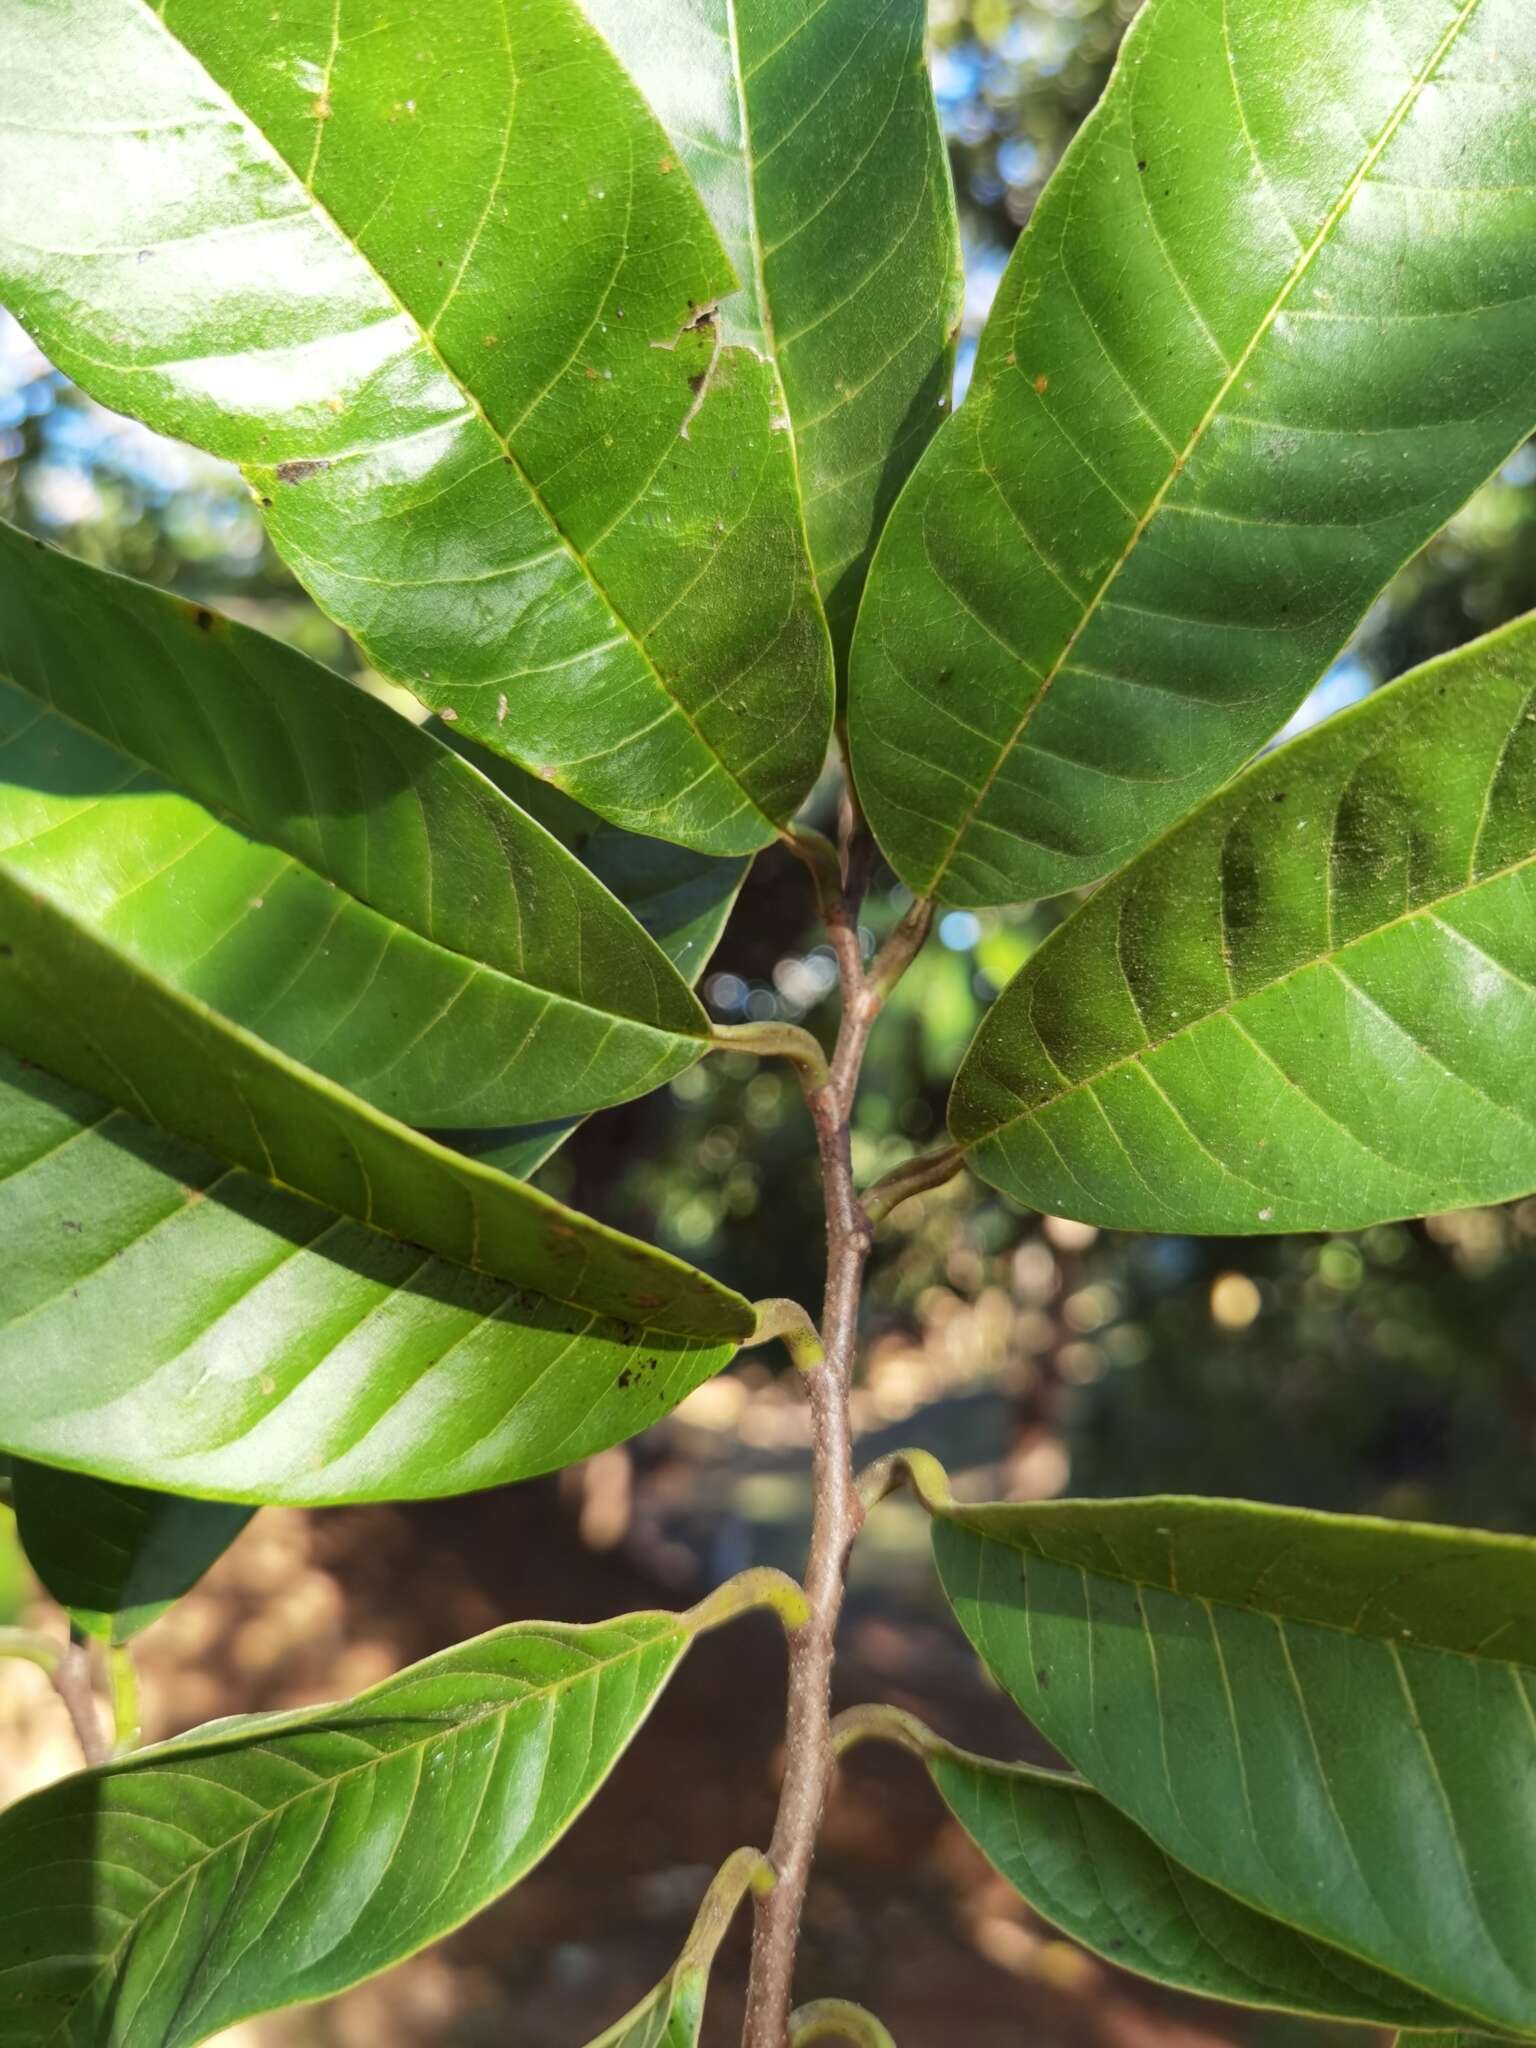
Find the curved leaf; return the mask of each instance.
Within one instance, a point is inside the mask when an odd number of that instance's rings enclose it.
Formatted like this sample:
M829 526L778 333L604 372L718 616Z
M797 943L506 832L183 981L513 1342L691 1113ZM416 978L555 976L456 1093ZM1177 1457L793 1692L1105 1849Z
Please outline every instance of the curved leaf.
M712 217L742 285L720 307L725 338L750 346L777 366L802 491L811 556L839 660L845 658L874 543L896 495L947 407L963 280L949 169L924 59L925 0L750 0L649 0L581 0L585 12L613 46L663 122Z
M716 1952L746 1890L771 1873L759 1851L745 1847L728 1859L709 1888L683 1950L671 1972L642 2000L587 2048L697 2048L710 1969Z
M558 840L421 729L292 649L206 610L88 568L0 525L0 860L21 882L48 893L143 965L409 1123L500 1122L571 1115L645 1092L695 1061L706 1048L708 1018L662 951Z
M642 1613L587 1627L527 1622L502 1628L417 1665L341 1705L228 1721L42 1790L0 1814L0 1995L13 2048L186 2048L249 2015L334 1994L405 1957L462 1922L518 1880L549 1850L590 1800L633 1736L699 1627L696 1616Z
M128 1483L214 1498L305 1503L431 1497L501 1484L576 1461L649 1426L730 1359L745 1333L657 1328L690 1316L663 1295L687 1270L451 1153L429 1163L419 1189L421 1222L446 1244L445 1217L481 1212L485 1267L363 1223L247 1172L0 1054L0 1213L9 1273L0 1315L0 1443L19 1452ZM695 1296L700 1322L752 1323L723 1289Z
M429 728L473 763L575 855L634 916L689 984L696 984L715 949L739 894L751 860L716 858L610 825L566 794L433 720ZM443 1132L444 1142L519 1179L529 1177L552 1155L583 1119L572 1115L515 1127L500 1126Z
M523 1186L387 1125L370 1130L318 1103L289 1102L289 1116L311 1115L312 1154L267 1123L284 1162L331 1183L332 1201L315 1200L228 1162L238 1143L215 1155L7 1060L0 1110L0 1204L11 1276L0 1326L0 1442L23 1454L166 1490L259 1501L421 1497L498 1484L570 1462L645 1428L726 1363L754 1326L750 1305L666 1255L609 1231Z
M0 1443L18 1452L137 1484L228 1499L399 1498L490 1485L568 1462L637 1432L725 1363L756 1325L751 1305L691 1268L418 1136L133 967L0 873L0 1040L59 1067L106 1103L11 1067L0 1112L0 1214L10 1273L0 1334ZM128 1102L158 1130L112 1104Z
M1149 0L1129 34L1105 99L1075 140L1016 249L983 337L968 399L916 471L883 536L854 647L849 721L859 790L883 849L913 890L976 905L1051 894L1105 875L1239 766L1277 729L1339 649L1373 596L1536 422L1536 25L1522 0Z
M947 1805L990 1861L1041 1916L1107 1961L1180 1990L1254 2007L1382 2026L1456 2026L1463 2015L1409 1986L1253 1909L1186 1870L1090 1786L1060 1773L1003 1765L935 1744L927 1767Z
M1472 2023L1536 2038L1536 1927L1526 1903L1536 1894L1536 1543L1480 1533L1224 1502L1172 1498L977 1506L957 1505L916 1457L943 1586L969 1638L999 1683L1080 1774L1176 1862L1247 1905L1452 2007Z
M360 641L379 670L619 822L719 854L766 844L820 771L830 715L830 658L807 563L789 438L773 429L773 373L746 348L723 347L705 310L734 285L729 265L664 136L571 0L313 7L275 0L254 29L216 0L106 0L86 15L22 0L16 57L0 82L0 294L58 364L102 401L241 464L264 502L273 539L318 601ZM56 120L58 78L71 80L66 120Z
M1420 670L1264 760L1099 891L1037 951L987 1015L956 1079L949 1125L980 1173L1024 1202L1114 1227L1230 1233L1340 1228L1520 1195L1536 1186L1536 623L1531 616Z
M13 1501L21 1545L38 1579L81 1629L119 1645L151 1623L187 1591L239 1536L254 1511L250 1507L159 1494L16 1458L11 1464Z

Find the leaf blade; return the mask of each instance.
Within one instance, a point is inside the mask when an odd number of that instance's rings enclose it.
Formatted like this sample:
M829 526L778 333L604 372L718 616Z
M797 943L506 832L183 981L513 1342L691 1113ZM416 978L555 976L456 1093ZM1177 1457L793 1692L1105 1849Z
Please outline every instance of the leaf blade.
M9 1466L19 1540L29 1562L49 1594L68 1610L76 1626L117 1646L157 1619L198 1580L242 1532L254 1510L228 1503L185 1499L125 1486L16 1458Z
M266 507L273 538L316 597L394 678L619 822L722 854L768 842L819 772L830 716L830 658L807 567L787 448L772 431L767 371L746 350L723 350L697 312L730 287L730 270L687 181L662 173L663 139L605 48L564 0L485 20L479 10L418 10L333 45L303 9L280 7L247 39L208 0L179 0L163 14L115 0L84 45L70 22L43 12L8 93L0 288L59 364L102 399L243 464ZM65 143L36 121L36 81L61 67L74 79L82 121Z
M434 1497L506 1483L566 1464L642 1431L731 1359L739 1337L660 1330L655 1310L568 1308L537 1283L509 1281L350 1218L144 1125L125 1112L0 1054L0 1209L11 1254L0 1340L7 1396L0 1408L0 1442L24 1455L126 1484L213 1500L305 1504ZM579 1233L585 1220L510 1182L541 1216ZM96 1361L88 1380L77 1369L82 1355Z
M920 465L885 533L855 647L849 713L855 772L883 849L915 892L978 905L1052 894L1107 874L1237 767L1284 721L1389 576L1517 444L1536 417L1531 361L1528 104L1536 56L1518 9L1503 2L1252 5L1238 11L1156 0L1131 28L1106 97L1075 140L1019 243L982 341L970 395ZM1424 235L1430 221L1457 239L1450 261Z
M402 1958L466 1919L524 1875L586 1807L693 1639L689 1615L640 1614L593 1626L516 1623L415 1666L341 1706L232 1721L49 1787L0 1815L7 1874L0 1882L0 1924L10 1928L9 1960L0 1971L19 2044L184 2048L253 2013L330 1995Z
M1494 2030L1536 2033L1536 1936L1512 1901L1536 1864L1536 1826L1529 1800L1508 1795L1536 1775L1536 1546L1520 1539L1226 1502L1176 1499L963 1507L925 1486L941 1580L966 1633L1001 1685L1086 1780L1178 1863L1249 1906L1406 1983Z
M140 962L410 1123L501 1122L578 1113L656 1086L703 1052L708 1020L679 973L609 891L541 825L427 733L292 649L210 611L91 569L0 525L0 859L127 947Z
M938 1748L928 1759L928 1770L947 1805L992 1864L1042 1917L1108 1961L1189 1993L1306 2016L1399 2027L1458 2025L1460 2014L1244 1905L1174 1862L1110 1803L1081 1780Z
M949 167L924 60L924 0L839 0L808 12L780 1L745 8L736 0L635 9L621 0L581 0L587 16L609 41L663 122L710 212L741 285L721 304L725 333L775 362L804 502L810 551L840 667L845 660L874 544L895 497L947 407L963 280Z
M1426 666L1263 760L1108 883L1037 951L984 1020L955 1080L949 1127L979 1173L1022 1200L1118 1227L1247 1233L1341 1228L1520 1195L1536 1184L1536 1100L1523 1050L1536 1030L1536 917L1536 621L1528 617Z

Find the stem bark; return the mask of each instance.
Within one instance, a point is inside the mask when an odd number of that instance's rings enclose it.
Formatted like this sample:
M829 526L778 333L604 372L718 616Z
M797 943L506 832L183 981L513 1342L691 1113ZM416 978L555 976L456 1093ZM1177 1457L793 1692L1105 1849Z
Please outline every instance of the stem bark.
M926 917L921 911L905 920L871 972L864 969L857 915L871 849L867 833L851 796L845 799L840 825L839 876L834 887L825 841L806 856L838 967L842 1006L836 1045L825 1081L802 1077L818 1145L826 1212L827 1276L821 1331L825 1360L802 1375L811 1411L813 1506L811 1538L804 1585L810 1617L791 1637L784 1770L776 1822L768 1853L776 1883L757 1900L743 2048L787 2048L793 1997L793 1970L805 1897L834 1760L830 1729L834 1649L848 1555L864 1516L854 1474L848 1398L856 1351L859 1305L873 1228L853 1184L850 1117L868 1036L885 996L926 935Z

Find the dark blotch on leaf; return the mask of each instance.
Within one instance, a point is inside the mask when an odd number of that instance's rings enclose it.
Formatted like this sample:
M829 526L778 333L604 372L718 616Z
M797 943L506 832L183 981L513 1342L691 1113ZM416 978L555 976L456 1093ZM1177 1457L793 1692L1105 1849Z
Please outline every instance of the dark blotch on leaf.
M274 473L279 481L288 484L297 484L326 470L331 466L329 461L324 459L298 459L281 462L277 465Z

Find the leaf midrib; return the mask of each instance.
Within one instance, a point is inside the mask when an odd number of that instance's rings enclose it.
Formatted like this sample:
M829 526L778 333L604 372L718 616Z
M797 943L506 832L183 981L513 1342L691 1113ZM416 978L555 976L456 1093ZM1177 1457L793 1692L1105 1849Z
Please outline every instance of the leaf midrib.
M1022 1557L1033 1556L1043 1564L1124 1585L1138 1593L1150 1591L1208 1609L1218 1608L1285 1625L1316 1628L1339 1634L1352 1641L1379 1643L1401 1654L1401 1645L1391 1634L1283 1611L1277 1606L1267 1606L1243 1599L1182 1590L1162 1580L1137 1576L1129 1571L1081 1563L996 1533L982 1525L966 1520L963 1509L946 1513L946 1519L976 1537ZM1481 1667L1499 1667L1536 1676L1536 1658L1497 1657L1426 1640L1416 1634L1406 1640L1410 1649L1455 1659ZM1532 1544L1533 1566L1536 1570L1536 1544Z
M308 857L295 853L267 835L263 827L221 803L209 801L113 735L103 734L3 668L0 680L45 708L48 714L95 743L104 746L243 836L277 851L310 876L340 890L351 902L477 973L490 975L579 1011L610 1026L617 1023L667 1039L708 1043L707 1017L698 1030L686 1031L615 1009L603 1009L584 998L551 987L527 974L516 974L494 962L479 959L439 937L378 906L353 888L315 866ZM684 980L651 935L597 876L584 869L596 887L605 891L631 919L642 938L652 946L679 981ZM8 861L13 852L31 842L23 839L0 850L0 861ZM700 1009L695 993L689 989L695 1008ZM556 848L561 843L546 831ZM582 865L572 853L569 858Z
M208 87L226 103L247 133L298 185L308 204L366 268L404 320L421 348L431 357L510 464L563 550L624 631L668 703L677 711L705 752L771 834L779 835L780 829L706 736L693 713L666 681L645 642L595 572L587 558L567 534L506 437L494 425L476 393L441 352L434 333L402 299L387 276L348 233L318 193L305 184L297 168L264 132L225 86L173 32L149 0L137 2L207 81ZM714 232L705 214L705 225Z
M1116 580L1126 566L1265 336L1333 233L1363 183L1408 118L1419 97L1479 5L1481 0L1463 0L1463 5L1390 114L1380 134L1361 159L1313 239L1299 255L1249 341L1232 366L1183 448L1176 454L1163 481L1133 529L1122 550L1091 595L1070 635L1043 677L965 811L921 893L935 894L1004 766Z
M562 1691L614 1669L667 1641L665 1631L607 1659L530 1691L519 1698L448 1724L434 1723L433 1732L390 1751L386 1757L375 1756L306 1787L263 1812L246 1826L208 1849L164 1886L131 1918L116 1944L80 1990L60 2025L48 2036L44 2048L67 2041L75 2013L110 1970L144 1921L189 1878L264 1826L310 1797L334 1796L334 1789L353 1777L429 1747L434 1741L458 1736L488 1721L509 1716L533 1700L554 1700ZM326 1709L319 1709L314 1724L297 1723L284 1730L266 1730L256 1742L247 1745L235 1740L223 1749L179 1751L168 1746L165 1755L220 1755L246 1746L256 1750L285 1735L302 1734L312 1725L323 1732ZM138 1770L106 1772L106 1777L138 1776ZM674 1621L674 1630L686 1643L690 1633ZM146 1772L154 1766L146 1759Z
M1536 852L1488 870L1440 897L1425 901L1371 929L1296 964L1283 973L1232 996L1217 1007L1184 1021L1161 1037L1148 1041L1085 1078L1072 1082L963 1143L966 1150L991 1142L1043 1115L1065 1099L1093 1089L1114 1074L1137 1065L1166 1046L1212 1022L1232 1016L1246 1004L1283 987L1297 977L1333 963L1390 932L1414 923L1536 864ZM1051 1056L1037 1030L1035 1034L1048 1060Z

